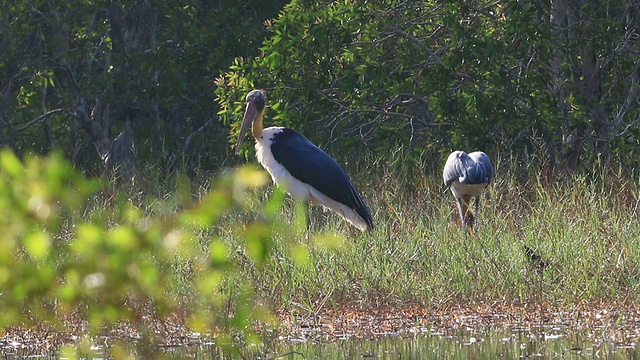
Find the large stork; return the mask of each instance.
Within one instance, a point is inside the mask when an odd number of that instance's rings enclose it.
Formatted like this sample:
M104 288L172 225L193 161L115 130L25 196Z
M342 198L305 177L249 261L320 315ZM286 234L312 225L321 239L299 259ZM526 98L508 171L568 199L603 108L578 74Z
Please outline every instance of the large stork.
M493 170L491 161L485 153L480 151L474 152L468 154L462 151L454 151L449 156L444 167L443 174L444 185L450 188L457 202L460 218L463 224L472 228L476 225L480 207L480 199L493 177ZM475 215L471 213L469 206L472 197L475 197Z
M263 118L266 105L265 93L260 90L252 90L246 97L246 107L236 147L236 155L243 141L245 132L251 127L255 141L256 157L260 163L269 173L276 184L282 187L294 198L310 204L320 204L336 213L360 230L369 231L373 229L373 220L369 210L354 185L341 166L332 158L305 137L294 130L283 127L273 127L263 128Z

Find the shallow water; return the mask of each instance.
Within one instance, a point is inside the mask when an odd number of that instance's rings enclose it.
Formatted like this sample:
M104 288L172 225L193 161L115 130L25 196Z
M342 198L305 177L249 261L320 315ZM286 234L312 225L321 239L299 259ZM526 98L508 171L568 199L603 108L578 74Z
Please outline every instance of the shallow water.
M273 351L263 356L264 359L284 358L291 359L354 359L358 358L391 359L509 359L524 358L601 359L640 359L640 349L636 341L638 337L627 343L619 343L610 339L592 339L588 334L582 334L558 327L550 327L545 329L533 329L517 328L498 330L480 330L470 329L458 330L453 333L426 330L418 333L389 335L372 340L353 338L329 342L311 341L287 343L276 346Z
M524 326L513 325L498 327L482 326L438 329L418 327L398 333L372 333L366 338L350 335L336 337L303 332L299 338L280 338L266 341L260 346L234 350L219 347L209 340L194 335L185 345L142 347L120 342L127 349L101 346L92 347L90 353L81 355L84 359L118 359L125 355L145 359L227 359L239 358L262 359L515 359L519 358L548 359L640 359L640 331L624 327L578 328L566 325ZM5 348L0 357L5 358L69 358L62 353L41 355Z
M367 338L352 336L345 336L341 338L328 337L279 339L265 342L261 348L240 349L240 354L222 350L214 345L179 348L175 348L169 353L164 353L169 358L186 358L209 359L232 358L271 359L519 359L640 359L639 332L628 333L608 328L583 330L561 325L554 326L528 327L511 326L497 329L488 327L437 330L431 329L415 329L401 333L372 334Z

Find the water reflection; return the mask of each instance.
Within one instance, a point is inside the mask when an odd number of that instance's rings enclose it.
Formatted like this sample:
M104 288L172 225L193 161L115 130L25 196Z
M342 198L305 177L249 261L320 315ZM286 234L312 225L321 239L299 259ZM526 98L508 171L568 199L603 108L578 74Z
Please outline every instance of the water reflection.
M300 337L267 340L262 346L240 349L219 346L210 340L193 335L186 343L168 346L138 346L133 342L112 342L107 346L92 346L89 352L80 354L84 359L113 359L128 358L151 359L231 359L239 358L262 359L515 359L519 358L570 359L640 359L639 332L623 328L578 328L564 325L524 326L515 325L510 327L498 327L484 326L436 329L432 328L414 328L398 333L372 333L366 337L345 334L339 337L316 334L312 331L302 332ZM73 355L73 349L68 348L54 355L27 354L16 349L8 352L6 347L1 354L3 358L77 358L78 354Z
M343 340L326 342L320 341L292 341L286 344L277 345L267 354L262 356L266 359L282 358L291 359L353 359L362 358L391 359L486 359L546 358L579 359L591 358L604 359L639 359L640 355L636 337L633 341L622 343L606 338L590 338L588 334L583 334L561 326L537 328L516 327L509 329L474 328L476 329L425 330L415 331L411 334L388 335L377 339L349 338Z
M615 329L588 330L575 329L560 325L553 326L497 328L485 327L449 329L414 329L400 333L372 334L367 338L345 335L338 339L332 336L305 337L267 341L261 348L241 349L237 353L214 346L201 346L174 349L169 353L163 353L168 358L181 358L214 359L226 358L277 359L516 359L640 359L637 333L627 334L624 338L629 341L621 342L607 335L615 334Z

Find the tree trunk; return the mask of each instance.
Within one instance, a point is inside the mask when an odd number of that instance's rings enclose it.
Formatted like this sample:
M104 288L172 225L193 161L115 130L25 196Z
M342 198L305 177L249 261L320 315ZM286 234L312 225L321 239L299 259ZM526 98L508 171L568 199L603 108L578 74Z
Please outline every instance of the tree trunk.
M607 116L603 101L603 84L601 67L596 55L593 26L594 16L594 5L592 1L587 1L585 5L580 7L585 11L581 14L581 18L589 22L585 27L582 37L585 41L582 51L582 64L583 97L588 116L593 130L591 137L594 149L604 163L608 163L611 157L611 153L610 144L613 138L613 132L612 125Z
M570 30L573 20L569 10L571 0L553 0L551 18L555 29L556 41L550 66L554 79L553 92L557 100L557 115L561 122L562 136L561 157L568 169L573 170L578 169L582 146L582 137L578 129L572 126L570 116L571 105L569 101L570 92L567 88L571 85L566 82L570 77L564 64L568 56L564 50L566 45L572 37Z
M133 181L136 173L134 148L133 143L131 126L128 120L125 123L125 128L113 142L109 141L107 129L103 125L103 121L104 115L107 109L106 102L98 98L90 114L86 113L83 99L81 99L80 106L77 107L76 112L71 114L82 127L90 138L104 164L107 171L112 174L120 181L128 182L129 183Z
M127 120L124 129L116 138L113 142L104 160L107 169L114 174L117 180L126 183L133 183L136 174L135 157L131 126L129 120Z
M596 53L594 22L597 5L592 2L583 0L552 0L552 21L556 29L557 39L556 47L551 64L551 69L555 79L553 91L557 99L558 117L562 120L563 157L569 169L576 170L581 164L587 152L595 153L606 163L610 162L611 154L610 144L613 139L613 124L607 115L604 103L602 68Z

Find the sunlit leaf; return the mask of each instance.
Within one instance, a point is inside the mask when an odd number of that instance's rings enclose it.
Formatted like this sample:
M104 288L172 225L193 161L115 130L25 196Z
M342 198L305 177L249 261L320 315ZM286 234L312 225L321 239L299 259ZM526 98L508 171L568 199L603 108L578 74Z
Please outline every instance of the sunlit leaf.
M24 177L24 167L22 163L18 158L12 151L8 150L4 150L0 152L0 164L3 170L10 174L14 178L20 179Z
M291 256L293 260L297 265L304 266L310 264L310 256L308 246L300 244L296 244L291 246L290 250Z
M48 233L39 231L33 232L27 235L24 240L25 247L31 257L35 260L40 260L44 258L48 253L50 249L51 245L51 239Z
M228 260L228 250L226 245L222 241L218 240L215 240L211 242L209 249L211 261L214 266L218 266L222 265L227 264Z

